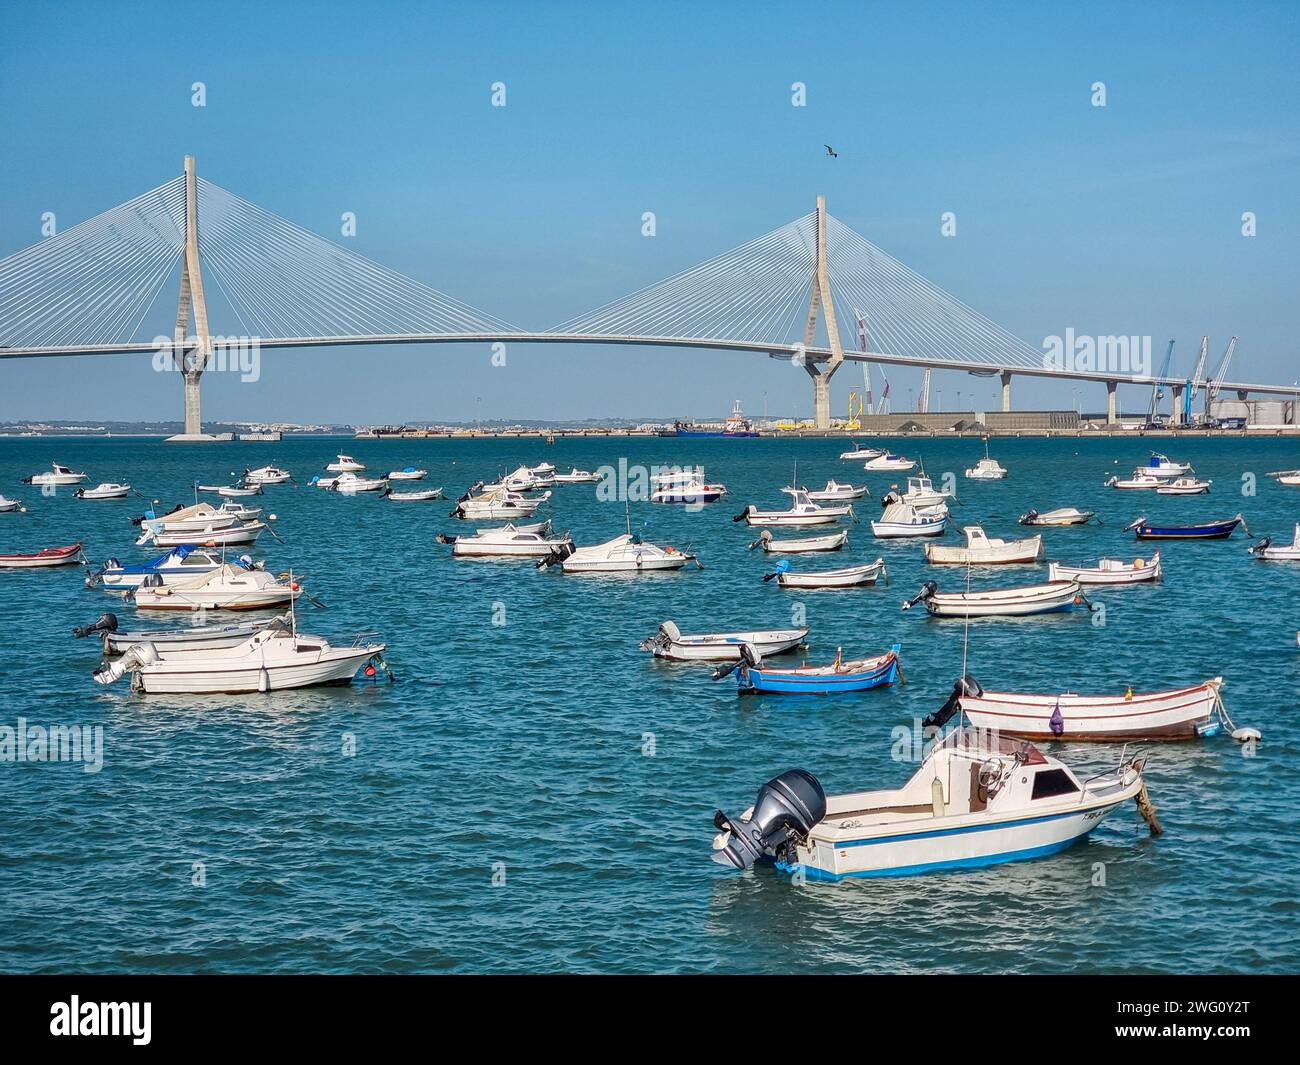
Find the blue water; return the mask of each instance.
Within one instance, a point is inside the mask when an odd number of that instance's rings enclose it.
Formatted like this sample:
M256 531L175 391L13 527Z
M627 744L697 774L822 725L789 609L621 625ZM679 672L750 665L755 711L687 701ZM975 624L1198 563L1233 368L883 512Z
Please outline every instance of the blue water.
M104 480L126 479L167 504L188 499L186 485L273 461L305 481L342 447L378 471L418 463L454 496L472 480L527 461L571 465L701 463L731 494L700 513L633 502L632 522L653 540L693 544L704 570L638 578L560 575L522 563L453 561L434 535L457 530L445 503L401 505L283 485L263 497L285 542L258 545L274 572L294 567L327 609L304 607L303 628L335 638L382 631L398 682L244 697L146 697L92 683L97 647L69 633L115 603L83 586L79 569L0 573L0 725L28 721L105 727L105 766L0 763L4 835L0 853L0 969L7 971L246 971L1287 972L1300 963L1295 782L1300 565L1256 563L1241 532L1226 542L1164 544L1164 583L1096 592L1105 624L1082 612L971 624L969 669L988 687L1030 691L1156 689L1223 674L1230 713L1266 736L1253 758L1231 739L1153 746L1148 781L1167 834L1152 840L1131 806L1120 809L1087 841L1057 856L968 872L799 886L768 869L737 875L708 861L714 807L740 812L766 777L794 765L814 771L830 791L899 785L913 767L890 758L891 732L938 707L961 669L963 626L898 607L929 576L948 589L964 582L958 569L925 569L920 543L876 543L856 525L848 551L807 565L887 558L890 586L797 595L760 580L772 559L745 549L754 532L730 519L748 501L777 507L796 460L801 483L867 479L877 494L891 479L837 460L842 441L617 439L345 441L315 438L273 444L171 445L135 440L0 441L0 491L28 502L28 514L0 514L0 553L84 539L91 559L140 557L128 519L144 501L85 502L63 489L51 499L17 482L57 458ZM1157 442L1216 482L1209 497L1171 498L1102 489L1102 477L1144 461L1151 445L1137 440L994 440L991 452L1012 471L1005 482L969 483L959 475L983 450L974 439L895 442L936 477L957 473L957 522L981 521L991 535L1018 535L1015 518L1031 505L1095 507L1106 525L1043 530L1051 557L1073 562L1151 554L1121 528L1140 514L1202 521L1244 512L1252 532L1289 540L1300 497L1262 474L1300 465L1300 447L1279 439ZM687 631L789 626L800 604L812 629L810 661L903 646L904 686L823 698L737 697L733 680L712 684L708 668L657 663L636 648L667 617ZM588 544L622 531L625 510L586 485L555 489L554 522ZM1082 773L1112 766L1118 749L1065 743L1055 749ZM1031 583L1043 567L977 573L975 583ZM1256 475L1257 495L1243 494L1243 473Z

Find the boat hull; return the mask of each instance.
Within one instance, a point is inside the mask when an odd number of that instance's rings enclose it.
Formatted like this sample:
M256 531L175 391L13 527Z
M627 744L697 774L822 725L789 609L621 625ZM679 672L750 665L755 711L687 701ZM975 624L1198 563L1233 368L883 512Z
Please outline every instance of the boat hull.
M739 694L829 694L863 691L895 683L898 673L898 655L892 652L877 659L865 660L863 668L847 670L843 672L829 672L817 667L782 670L763 667L742 667L737 672Z
M879 539L928 537L942 535L946 529L947 517L937 519L915 522L884 522L872 521L870 525L874 536Z
M1074 581L1058 582L1055 587L1041 586L1019 589L1006 589L988 592L954 593L937 593L924 600L928 612L934 617L1017 617L1072 610L1080 591L1079 585Z
M12 555L0 556L0 569L20 569L47 568L74 564L78 563L82 546L79 541L77 544L54 548L48 548L40 552L26 555Z
M778 575L778 585L783 588L800 589L828 589L858 587L870 585L874 585L885 572L884 562L879 560L869 565L816 572L799 573L787 572Z
M325 660L291 665L275 665L264 668L259 664L205 668L201 665L180 660L166 661L136 674L141 691L150 694L233 694L274 691L350 682L364 663L375 653L373 648L360 648Z
M1228 521L1189 526L1162 526L1146 522L1136 529L1137 540L1196 540L1227 539L1242 522L1238 517Z

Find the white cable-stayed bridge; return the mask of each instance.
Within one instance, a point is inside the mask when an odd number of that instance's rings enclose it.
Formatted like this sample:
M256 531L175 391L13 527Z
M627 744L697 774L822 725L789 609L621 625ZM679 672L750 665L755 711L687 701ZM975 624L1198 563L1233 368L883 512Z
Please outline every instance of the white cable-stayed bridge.
M1112 421L1119 383L1167 386L1174 394L1176 417L1186 379L1133 373L1131 366L1082 369L1056 364L1037 349L942 290L827 213L821 197L814 211L694 267L545 330L526 330L336 244L199 177L189 156L182 176L0 261L0 358L159 353L160 342L140 335L180 273L176 326L166 347L185 380L185 434L201 435L199 382L221 333L253 338L261 349L348 345L506 342L645 345L753 352L799 363L812 380L816 426L830 427L829 379L846 359L1000 376L1006 410L1014 374L1105 382ZM223 331L210 329L205 281L216 287L234 319ZM1217 382L1223 391L1298 397L1298 386Z

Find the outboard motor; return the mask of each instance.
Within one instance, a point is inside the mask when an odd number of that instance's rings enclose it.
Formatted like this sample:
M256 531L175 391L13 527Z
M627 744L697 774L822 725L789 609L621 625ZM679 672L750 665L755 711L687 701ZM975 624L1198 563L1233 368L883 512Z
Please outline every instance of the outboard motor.
M126 650L122 657L111 663L103 663L95 669L92 675L95 682L102 685L107 685L113 683L129 671L155 664L160 660L154 645L147 644L134 644Z
M912 598L903 602L902 609L906 610L920 602L927 600L937 593L938 589L936 582L932 580L927 580L923 584L919 593Z
M962 697L979 698L984 694L980 684L973 676L967 674L955 682L952 692L943 706L936 712L924 718L922 723L925 728L940 728L950 720L960 709L960 701Z
M722 680L737 670L743 668L753 668L759 666L762 660L761 656L753 644L745 643L740 646L738 659L734 662L726 662L716 667L712 675L714 681Z
M540 558L535 567L541 569L560 564L575 551L575 546L571 543L565 543L555 548L548 555Z
M747 819L732 821L719 809L714 816L714 823L721 831L714 844L713 861L742 870L748 869L763 855L792 858L795 843L805 838L809 831L826 815L826 795L818 780L810 773L801 769L791 769L773 778L760 787L752 812Z
M94 633L113 633L118 631L118 619L114 613L104 613L91 625L74 628L73 633L75 637L82 638Z
M1146 522L1146 517L1143 516L1136 519L1124 528L1124 532L1133 531Z
M1248 552L1257 555L1262 555L1266 549L1270 546L1272 541L1270 537L1265 536L1261 538L1255 543L1248 547Z
M1031 508L1028 512L1019 519L1019 524L1024 525L1033 525L1039 516L1039 512L1035 509Z
M774 565L774 571L763 576L764 582L768 582L782 574L790 571L791 565L788 559L781 559Z
M159 574L155 572L146 575L142 580L141 587L152 588L161 587L164 583L164 578Z
M759 534L758 539L748 545L748 549L750 550L772 541L773 536L769 529L763 529Z
M752 504L749 505L737 515L732 518L733 522L740 522L746 519L750 514L754 512L756 508Z

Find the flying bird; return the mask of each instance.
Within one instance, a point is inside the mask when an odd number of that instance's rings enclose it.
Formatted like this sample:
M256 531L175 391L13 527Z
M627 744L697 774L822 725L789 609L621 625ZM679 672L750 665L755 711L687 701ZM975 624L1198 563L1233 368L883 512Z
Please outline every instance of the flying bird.
M837 158L838 154L829 144L824 145L828 156Z

